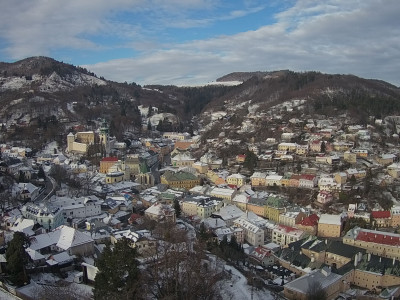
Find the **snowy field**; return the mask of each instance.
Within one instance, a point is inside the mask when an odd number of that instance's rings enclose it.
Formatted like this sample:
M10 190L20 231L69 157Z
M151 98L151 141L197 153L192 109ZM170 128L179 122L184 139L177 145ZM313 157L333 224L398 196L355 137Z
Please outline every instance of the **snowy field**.
M3 300L10 300L21 299L17 297L4 290L0 288L0 299Z
M276 296L270 292L265 290L257 290L255 287L253 290L253 299L251 296L252 292L252 288L249 284L248 286L246 277L233 267L225 265L225 270L232 273L232 279L224 280L221 286L221 291L223 299L240 300L254 299L255 300L269 300L276 299Z

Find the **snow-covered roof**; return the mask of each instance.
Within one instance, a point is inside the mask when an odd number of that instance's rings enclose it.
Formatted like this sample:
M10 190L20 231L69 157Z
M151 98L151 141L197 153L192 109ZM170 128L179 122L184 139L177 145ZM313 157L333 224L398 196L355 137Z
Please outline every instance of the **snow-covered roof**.
M337 225L341 225L342 215L337 215L325 214L320 215L319 224L326 224Z
M69 226L62 225L53 231L49 232L50 233L41 234L31 238L31 243L30 248L34 250L38 250L52 245L55 245L60 248L66 250L76 246L92 242L95 242L90 236L80 232Z

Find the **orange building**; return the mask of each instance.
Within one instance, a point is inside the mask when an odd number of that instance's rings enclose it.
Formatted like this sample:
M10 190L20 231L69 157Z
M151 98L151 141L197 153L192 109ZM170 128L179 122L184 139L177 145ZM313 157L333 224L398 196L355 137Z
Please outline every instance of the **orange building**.
M113 165L118 162L118 158L116 157L104 157L100 162L100 173L106 174Z

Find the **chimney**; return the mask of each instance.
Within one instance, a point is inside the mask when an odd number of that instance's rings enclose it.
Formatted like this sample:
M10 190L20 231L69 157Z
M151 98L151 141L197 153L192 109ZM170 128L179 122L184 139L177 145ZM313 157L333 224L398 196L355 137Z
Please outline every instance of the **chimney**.
M393 259L393 263L392 261L394 267L395 264L395 260L396 261L394 257Z
M368 257L367 261L369 262L371 259L371 253L368 253Z
M354 267L357 267L358 262L357 258L357 254L354 260Z
M382 257L379 257L379 261L381 264Z

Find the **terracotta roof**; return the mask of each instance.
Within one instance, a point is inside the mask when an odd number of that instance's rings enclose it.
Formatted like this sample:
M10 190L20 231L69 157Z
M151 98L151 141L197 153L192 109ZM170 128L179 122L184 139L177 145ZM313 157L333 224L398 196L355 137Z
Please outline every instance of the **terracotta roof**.
M315 180L313 179L317 176L310 174L301 174L300 179L311 180Z
M391 216L390 211L372 211L371 214L372 218L376 219L379 218L390 218Z
M117 162L118 160L118 158L116 157L106 157L101 160L105 162L106 161L112 161L115 162L113 161Z
M300 225L305 226L314 226L318 224L319 217L315 214L313 214L303 219L300 223Z
M379 244L383 244L393 246L400 246L400 236L386 233L375 232L365 231L360 231L355 240L359 240L367 242L371 242Z

